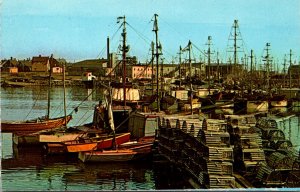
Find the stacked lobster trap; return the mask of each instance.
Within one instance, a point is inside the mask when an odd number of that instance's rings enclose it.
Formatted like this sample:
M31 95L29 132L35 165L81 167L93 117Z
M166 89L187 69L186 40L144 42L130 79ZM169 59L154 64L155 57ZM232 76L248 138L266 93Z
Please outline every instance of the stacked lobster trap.
M199 119L183 118L165 117L161 120L161 124L158 135L158 143L159 152L172 162L182 167L186 170L203 186L207 188L235 188L235 179L233 176L233 150L230 144L230 136L226 129L227 123L223 120L206 120L200 121Z

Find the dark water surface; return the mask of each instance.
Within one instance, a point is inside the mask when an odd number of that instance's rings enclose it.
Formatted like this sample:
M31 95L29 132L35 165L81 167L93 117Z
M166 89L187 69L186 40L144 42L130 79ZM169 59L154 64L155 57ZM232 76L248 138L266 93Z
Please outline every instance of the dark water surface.
M1 183L3 191L15 191L74 190L84 191L91 190L144 190L192 188L181 177L178 172L173 170L163 168L168 166L158 166L150 161L148 162L92 164L84 164L78 160L76 156L45 156L40 147L17 147L13 145L11 133L2 133L1 138ZM34 118L42 116L46 114L47 106L47 87L27 87L25 88L1 88L1 120L22 120ZM98 90L94 91L79 87L68 87L66 91L67 109L67 113L71 113L75 107L80 106L77 113L73 112L73 117L68 126L73 126L91 122L93 117L93 111L94 107L102 98L102 90ZM63 108L63 87L53 87L51 90L51 105L50 116L53 117L64 115Z
M85 191L92 190L145 190L168 189L189 189L193 188L187 182L188 177L176 170L171 168L168 163L162 164L154 164L150 162L85 164L79 161L76 156L45 156L42 152L41 148L35 147L15 147L12 142L12 134L5 133L1 135L1 180L2 190L7 191L33 191L56 190L54 191L69 190ZM1 120L22 120L34 118L42 116L46 114L47 104L47 87L28 87L26 88L1 88ZM69 87L66 89L67 111L68 115L79 105L79 109L77 113L73 112L73 117L68 126L81 125L92 121L94 107L102 98L102 94L103 90L91 90L79 87ZM300 135L299 118L295 117L290 120L279 123L280 127L284 131L286 138L291 140L295 147L299 150L300 142ZM50 117L63 116L63 87L53 87L51 90L51 108Z

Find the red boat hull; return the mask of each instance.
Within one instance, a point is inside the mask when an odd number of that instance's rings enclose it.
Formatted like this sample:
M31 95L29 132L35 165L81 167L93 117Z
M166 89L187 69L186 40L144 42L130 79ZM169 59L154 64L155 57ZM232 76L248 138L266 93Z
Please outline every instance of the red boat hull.
M34 122L33 121L27 122L26 121L22 122L1 122L1 132L6 133L16 133L27 134L37 132L43 130L51 129L60 127L69 122L72 118L72 116L70 115L66 117L61 117L47 120L43 120L39 121L38 120ZM67 123L65 123L66 121L67 119Z
M79 140L64 142L68 152L74 152L91 151L105 149L114 147L113 146L113 139L114 139L111 135L110 137L104 138L101 140L94 141L94 142L89 139L90 140L83 140L82 142ZM125 134L120 134L115 137L115 141L117 145L127 142L130 140L130 133L123 133Z

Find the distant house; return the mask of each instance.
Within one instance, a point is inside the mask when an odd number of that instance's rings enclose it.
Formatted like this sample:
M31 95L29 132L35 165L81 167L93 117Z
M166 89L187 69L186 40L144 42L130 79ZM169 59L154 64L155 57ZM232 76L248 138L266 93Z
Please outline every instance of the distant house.
M18 72L18 68L16 67L10 67L9 69L9 73L13 74L17 74Z
M52 67L52 73L63 73L63 68L58 66L54 67Z
M32 72L48 72L50 70L50 66L49 57L45 57L40 55L37 57L33 57L32 60Z
M9 60L2 60L1 63L1 72L14 73L18 73L18 61L14 58L11 57Z
M21 72L30 72L31 70L32 63L29 57L28 59L20 60L18 62L18 71Z
M47 57L39 55L38 57L33 57L32 60L32 72L47 72L51 69L53 73L61 73L62 71L62 67L60 66L59 65L58 61L51 56L52 57Z
M61 58L56 59L52 58L53 60L54 61L50 62L52 71L52 73L63 73L63 64L64 66L67 62L65 59Z

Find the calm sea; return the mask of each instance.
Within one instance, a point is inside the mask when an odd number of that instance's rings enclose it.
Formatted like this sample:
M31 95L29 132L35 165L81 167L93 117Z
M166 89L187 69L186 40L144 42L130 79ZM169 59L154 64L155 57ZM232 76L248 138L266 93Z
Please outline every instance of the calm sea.
M12 140L12 134L4 133L1 136L1 180L2 190L9 191L16 191L73 190L85 191L92 190L144 190L167 189L176 189L191 188L179 172L166 166L159 166L150 162L121 163L105 164L84 164L75 157L69 156L45 156L40 148L36 147L14 147ZM47 109L47 87L27 87L25 88L1 88L1 120L22 120L45 116ZM78 105L78 113L73 112L73 118L67 126L81 125L92 121L94 107L102 98L102 90L94 90L77 87L66 87L66 97L67 113L71 113ZM53 87L51 90L51 105L50 116L54 117L64 115L63 104L63 98L64 92L62 87Z
M36 147L15 147L12 142L12 134L1 134L1 184L2 190L9 191L15 191L74 190L84 191L93 190L146 190L169 189L188 189L192 188L187 181L188 177L186 177L176 169L172 169L168 164L158 165L151 162L100 164L84 164L78 160L76 156L45 156L40 148ZM1 120L22 120L34 118L45 115L47 108L47 87L28 87L24 88L1 88ZM94 90L77 87L68 87L66 90L66 97L67 113L71 113L78 105L78 113L73 112L73 118L68 126L81 125L92 121L94 107L102 98L102 90ZM297 149L299 149L300 143L300 130L298 117L294 117L290 120L284 121L279 125L284 131L287 139L291 140ZM53 87L51 90L51 105L50 116L54 117L63 115L63 98L64 92L62 87Z

